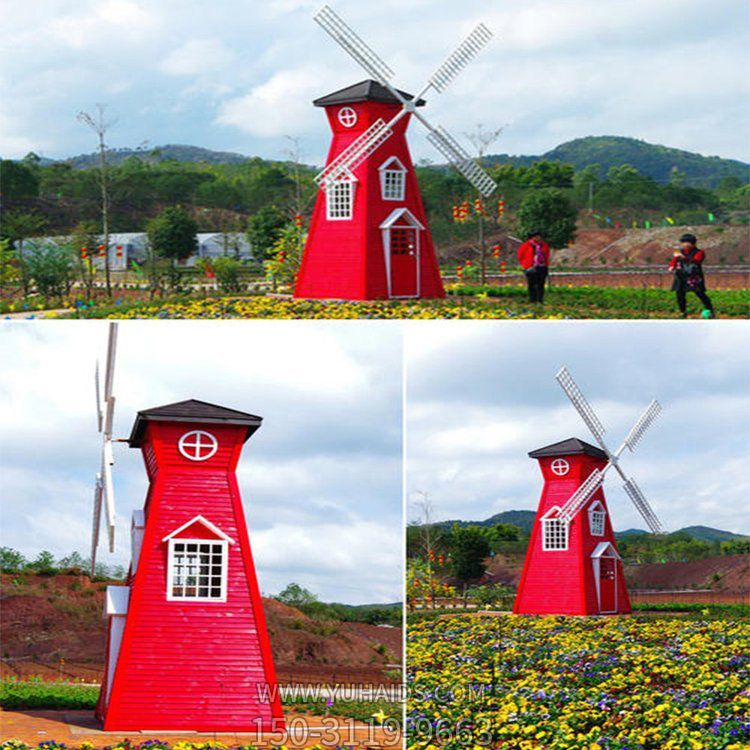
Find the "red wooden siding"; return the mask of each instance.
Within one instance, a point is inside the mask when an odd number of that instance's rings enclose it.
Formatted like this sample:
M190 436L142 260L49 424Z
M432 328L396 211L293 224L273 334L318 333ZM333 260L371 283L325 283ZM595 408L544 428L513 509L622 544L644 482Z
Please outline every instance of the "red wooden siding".
M234 474L245 434L243 427L150 422L143 450L147 465L151 454L159 471L153 471L148 516L138 568L133 581L124 636L105 719L105 730L255 730L260 726L270 729L274 719L283 719L279 700L271 701L258 690L274 689L276 681L240 496ZM227 601L167 601L167 567L168 543L161 540L199 514L237 542L227 546L228 564ZM188 460L177 451L178 437L192 429L210 430L220 444L215 455L202 463Z
M602 469L607 461L587 455L564 455L570 466L569 472L561 477L554 474L550 467L556 456L540 458L539 463L545 481L529 543L513 611L519 614L560 614L575 615L598 614L600 610L593 565L591 556L599 543L608 541L616 548L609 512L602 490L598 490L569 525L568 550L543 550L543 536L542 519L551 508L563 506L577 488L595 468ZM590 506L599 500L606 512L604 534L598 537L591 534L588 513ZM629 612L630 608L622 567L617 561L618 612Z
M426 229L420 232L420 273L421 297L444 297L444 291L423 205L405 135L410 117L408 114L393 126L394 134L353 172L357 179L352 220L327 220L326 199L322 190L318 193L304 254L295 290L295 296L305 298L329 298L359 300L388 298L388 283L382 237L380 226L396 208L406 207ZM326 111L333 136L326 164L332 160L379 118L388 121L400 110L398 105L369 101L327 107ZM394 155L406 167L404 200L382 200L379 167ZM358 121L354 127L346 128L338 122L337 115L341 106L351 107L357 113Z

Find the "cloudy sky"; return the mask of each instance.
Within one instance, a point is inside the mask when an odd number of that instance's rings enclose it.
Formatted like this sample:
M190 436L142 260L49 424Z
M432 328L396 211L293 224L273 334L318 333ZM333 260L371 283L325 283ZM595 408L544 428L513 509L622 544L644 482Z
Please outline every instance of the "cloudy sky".
M437 519L481 520L503 510L520 509L536 510L542 483L537 463L526 456L529 451L573 436L595 442L553 376L565 364L605 426L610 446L614 451L652 398L660 400L664 410L632 455L627 450L621 465L641 488L669 532L688 525L704 525L750 535L749 479L750 443L750 327L743 322L714 324L591 322L494 323L447 321L410 326L407 332L407 454L410 519L418 517L418 491L428 492ZM614 475L608 476L604 486L616 530L645 527Z
M184 143L282 159L289 143L283 136L299 137L303 161L321 163L327 145L327 128L322 113L311 106L311 99L364 78L359 68L311 19L321 0L158 0L0 0L3 22L0 32L0 97L6 104L0 116L0 155L17 158L32 150L54 159L92 150L92 135L74 119L77 112L104 101L118 121L108 140L113 148ZM426 114L458 136L481 122L489 128L507 125L496 151L539 154L566 140L587 135L624 135L707 154L750 160L749 120L750 5L734 0L531 0L523 3L506 0L450 2L443 0L382 0L376 3L337 0L332 5L396 71L395 83L403 88L416 90L476 22L485 19L497 37L445 95L431 95ZM417 158L437 158L415 126L412 143Z
M399 601L402 597L401 346L397 327L386 324L182 322L121 322L115 383L115 437L128 437L136 411L193 397L264 416L263 425L245 446L238 475L262 592L275 593L294 580L326 600L354 603ZM99 464L100 439L95 424L93 373L95 359L106 354L107 323L15 322L0 323L3 366L0 370L0 473L2 519L0 542L33 557L43 548L60 556L76 550L89 554L93 479ZM111 556L102 543L98 558L107 563L128 563L131 510L143 506L147 484L140 452L122 444L115 447L115 481L117 516L117 552Z

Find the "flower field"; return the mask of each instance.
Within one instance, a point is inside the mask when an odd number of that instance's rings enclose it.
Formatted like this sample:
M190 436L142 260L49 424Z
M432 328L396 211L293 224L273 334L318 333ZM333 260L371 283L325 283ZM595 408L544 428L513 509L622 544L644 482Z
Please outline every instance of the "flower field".
M499 747L526 750L568 749L597 750L737 750L750 747L750 625L749 621L619 617L610 619L465 615L418 621L410 626L407 640L410 696L407 707L407 745L414 749Z
M289 319L591 319L678 318L673 293L658 289L558 286L550 289L544 306L528 304L525 289L519 286L485 286L452 285L448 287L449 295L443 300L358 302L301 300L260 295L234 296L198 296L184 295L151 301L122 298L111 302L101 300L89 303L78 301L64 306L51 316L85 318L108 318L210 319L233 318ZM741 318L750 316L750 293L746 290L723 290L711 292L719 317ZM41 313L42 307L35 308L26 306L8 308L5 312L32 318ZM691 300L690 315L697 318L700 312L695 300Z

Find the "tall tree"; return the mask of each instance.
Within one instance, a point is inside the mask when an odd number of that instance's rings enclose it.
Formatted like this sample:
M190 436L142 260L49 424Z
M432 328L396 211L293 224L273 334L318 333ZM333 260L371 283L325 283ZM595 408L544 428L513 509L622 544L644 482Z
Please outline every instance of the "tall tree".
M99 178L100 188L103 244L105 248L105 277L107 294L111 297L111 286L109 248L109 185L107 155L107 149L105 138L107 132L116 122L105 118L106 104L96 104L97 110L95 115L82 111L78 113L77 119L86 125L96 133L98 141L99 165Z
M461 527L455 524L451 541L451 555L454 575L465 584L469 581L479 579L484 573L486 568L485 559L490 555L490 547L483 530L476 526L469 526Z
M40 214L36 212L8 211L3 216L0 231L0 235L16 245L18 268L22 289L25 296L29 294L29 274L26 254L24 250L24 243L27 239L38 235L47 226L47 220Z
M562 248L569 244L575 237L577 211L565 194L561 190L554 188L546 188L528 193L522 202L518 212L521 236L526 236L529 232L534 231L541 233L546 242L553 248Z
M153 260L151 266L155 272L155 255L170 260L170 282L172 287L176 287L178 280L177 262L185 259L198 250L197 229L197 222L180 206L166 208L155 218L147 223L147 233ZM152 292L154 283L152 279Z

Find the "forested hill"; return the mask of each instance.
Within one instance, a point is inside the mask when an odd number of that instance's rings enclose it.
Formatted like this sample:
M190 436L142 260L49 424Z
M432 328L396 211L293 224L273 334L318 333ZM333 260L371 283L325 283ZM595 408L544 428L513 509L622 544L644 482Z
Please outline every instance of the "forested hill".
M744 182L750 181L750 164L735 160L703 155L655 144L636 139L618 136L589 136L564 143L541 155L533 156L510 156L506 154L485 156L485 164L511 163L516 166L528 166L537 161L556 161L572 165L578 170L597 163L601 169L602 178L611 167L628 164L634 167L641 173L661 183L668 182L675 169L684 175L685 183L699 187L708 188L715 187L723 177L734 177Z
M529 166L538 161L555 161L573 165L577 171L593 164L599 164L602 179L609 168L626 164L633 166L641 173L661 183L668 182L675 168L684 175L685 183L698 187L713 188L726 176L734 177L744 182L750 181L750 164L739 161L689 152L619 136L589 136L564 143L543 154L513 156L505 154L485 156L485 165L508 163L517 166ZM224 164L240 164L252 158L241 154L187 145L168 144L151 149L117 149L109 151L109 162L114 165L120 164L130 157L153 162L173 161L189 163ZM62 161L78 169L95 167L98 163L98 154L81 154ZM51 160L43 159L42 165L51 164Z

